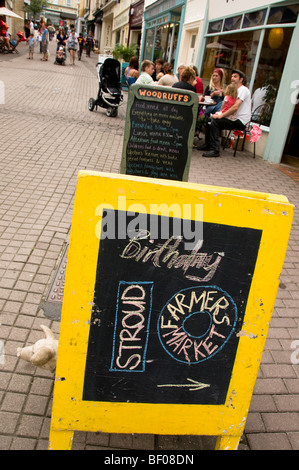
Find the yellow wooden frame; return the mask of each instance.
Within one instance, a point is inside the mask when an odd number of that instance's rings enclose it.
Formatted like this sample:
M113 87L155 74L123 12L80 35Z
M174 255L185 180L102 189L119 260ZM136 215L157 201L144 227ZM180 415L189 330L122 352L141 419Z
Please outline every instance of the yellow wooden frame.
M268 330L286 250L293 217L293 207L284 196L178 182L130 176L82 171L79 175L74 207L67 266L56 372L49 449L70 449L74 430L115 433L193 434L198 435L218 435L217 449L235 449L243 432ZM83 384L100 239L95 235L100 216L96 208L103 203L118 209L119 195L127 204L142 203L149 214L150 204L203 204L203 221L262 230L262 237L233 369L225 405L194 405L100 402L82 401Z

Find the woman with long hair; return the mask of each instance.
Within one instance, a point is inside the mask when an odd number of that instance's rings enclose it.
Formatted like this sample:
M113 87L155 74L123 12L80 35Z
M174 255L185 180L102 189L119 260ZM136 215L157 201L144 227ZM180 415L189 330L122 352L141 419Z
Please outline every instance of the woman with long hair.
M133 85L131 84L135 83L139 76L139 72L138 70L139 66L138 57L135 57L135 56L130 59L129 65L125 70L125 75L128 86Z
M206 111L206 115L214 114L221 109L222 104L225 94L225 74L223 69L219 68L215 68L212 74L208 87L205 89L204 94L206 96L210 96L216 104L213 106L208 106Z

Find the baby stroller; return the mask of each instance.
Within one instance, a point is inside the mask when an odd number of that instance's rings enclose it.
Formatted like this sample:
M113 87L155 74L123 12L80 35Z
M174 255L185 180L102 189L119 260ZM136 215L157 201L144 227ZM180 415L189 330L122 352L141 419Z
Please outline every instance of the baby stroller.
M55 59L54 64L65 65L66 56L65 47L63 46L59 46L58 50L56 51L56 55Z
M88 108L91 112L98 106L107 109L106 114L111 117L116 117L118 114L118 108L123 100L123 95L120 80L120 65L119 61L112 58L106 58L102 64L98 63L99 69L98 67L99 85L99 89L97 99L91 98L89 99Z

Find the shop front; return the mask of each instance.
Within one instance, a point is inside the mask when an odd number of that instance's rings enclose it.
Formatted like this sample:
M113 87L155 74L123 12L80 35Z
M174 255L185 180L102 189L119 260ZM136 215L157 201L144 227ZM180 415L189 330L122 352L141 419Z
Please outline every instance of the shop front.
M114 7L114 0L109 0L102 8L102 25L100 43L100 53L105 54L111 54L113 49L112 34L113 29Z
M141 41L141 36L143 19L144 7L144 0L142 0L135 3L131 5L129 15L129 31L128 46L133 44L137 44L139 52Z
M113 43L116 44L126 45L128 41L129 21L129 8L124 9L126 10L122 10L118 15L115 10L114 13L112 30L112 33L114 37Z
M160 1L160 0L144 10L144 33L142 41L142 52L141 54L142 60L148 59L154 61L159 58L165 61L173 63L175 70L177 56L185 13L185 0L168 0Z
M285 144L288 144L288 152L292 152L295 137L298 133L298 127L296 115L296 100L291 97L298 94L299 82L298 40L299 30L299 24L298 20L299 2L274 2L267 4L258 0L253 1L255 8L250 10L246 9L239 11L234 3L235 14L231 14L232 8L228 9L226 0L210 0L208 13L205 26L205 39L199 51L198 62L204 84L208 84L214 68L222 68L226 76L226 83L230 82L231 70L235 68L243 71L247 78L247 83L252 95L253 110L259 107L263 110L262 123L263 135L257 147L257 153L267 160L278 163L282 160L285 149ZM217 16L225 11L225 6L231 15ZM245 0L239 0L238 5L246 5ZM293 133L289 133L291 122L293 122Z

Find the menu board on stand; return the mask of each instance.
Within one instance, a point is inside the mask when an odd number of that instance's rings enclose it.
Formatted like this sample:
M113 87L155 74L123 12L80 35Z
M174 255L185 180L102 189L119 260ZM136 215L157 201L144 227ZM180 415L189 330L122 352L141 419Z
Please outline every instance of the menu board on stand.
M129 91L121 167L121 173L125 174L182 181L188 181L188 177L198 108L198 96L190 91L165 87L137 85L132 85Z

